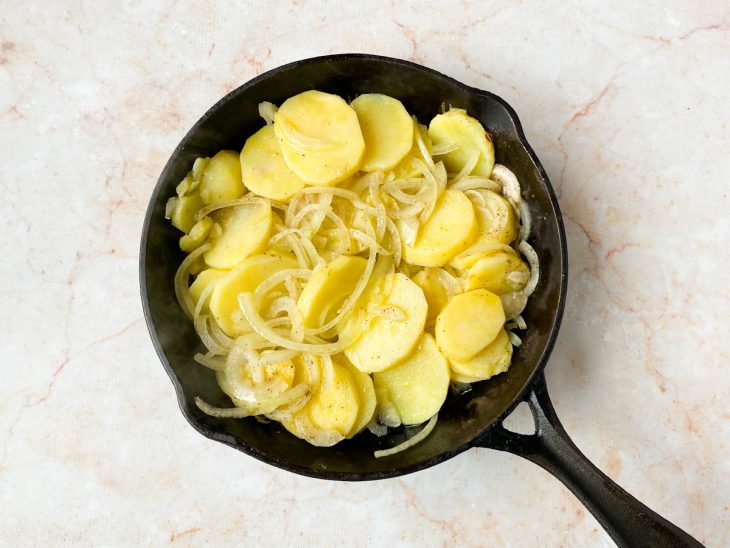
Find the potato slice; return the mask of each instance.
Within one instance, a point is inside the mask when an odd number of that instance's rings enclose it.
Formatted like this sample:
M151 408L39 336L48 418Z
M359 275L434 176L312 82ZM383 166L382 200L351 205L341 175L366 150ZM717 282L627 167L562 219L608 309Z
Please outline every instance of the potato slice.
M273 220L271 207L268 201L262 199L254 202L221 209L213 212L211 216L220 227L220 234L216 235L214 229L209 236L211 247L204 255L205 262L211 267L225 269L233 268L245 258L264 249L270 236Z
M505 198L494 192L484 189L473 191L481 195L481 200L472 199L478 224L478 236L467 250L453 258L448 264L459 270L465 270L473 266L475 262L487 254L501 250L499 246L492 244L502 244L507 245L514 241L518 233L518 222L513 207ZM482 254L480 250L490 249L488 253Z
M200 185L200 195L204 204L212 204L235 199L241 197L245 191L242 179L239 156L236 152L229 150L222 150L212 157L202 173Z
M442 266L455 256L466 249L478 235L478 226L472 204L462 191L454 190L445 190L439 199L430 218L420 227L414 246L404 245L404 257L406 261L417 265L429 267L438 267ZM401 227L401 237L404 238L402 226Z
M478 160L470 174L488 177L492 174L494 163L494 148L491 138L479 121L468 115L463 109L452 109L447 112L434 117L429 126L429 134L434 145L445 144L453 144L459 148L440 157L448 171L452 173L459 173L475 154L478 154Z
M505 319L500 298L496 295L484 289L477 289L453 297L444 308L437 318L435 329L436 340L441 351L450 359L462 361L466 361L472 358L494 340L504 325Z
M480 352L467 361L449 360L450 367L453 372L452 377L456 382L475 382L487 379L497 374L507 371L511 363L513 349L506 331L502 328L495 339Z
M194 193L170 198L167 203L166 208L166 217L170 219L172 225L187 234L196 223L195 218L197 211L203 207L203 202L198 192L192 192Z
M373 381L379 394L387 394L386 399L393 404L403 424L419 424L427 420L439 411L446 398L450 379L447 361L439 350L433 337L425 332L420 339L415 349L405 361L385 371L374 373Z
M269 252L253 256L246 259L219 280L211 296L210 308L216 322L228 336L237 336L251 330L239 306L238 297L240 293L254 291L259 284L276 272L286 269L297 268L297 262L293 257L273 252Z
M262 128L247 139L240 155L240 161L242 176L248 189L263 197L281 201L287 201L297 192L305 186L305 182L290 170L283 158L275 133L273 124Z
M419 286L402 273L395 273L390 280L385 280L380 283L389 283L391 288L388 294L377 299L365 297L362 301L366 309L365 316L371 319L363 325L356 325L354 329L363 331L358 340L344 350L345 355L361 372L368 373L382 371L397 364L407 357L416 345L424 328L428 307L425 296ZM389 308L403 317L397 319L388 315L377 315L378 310L382 310ZM372 296L378 292L373 291Z
M358 416L352 429L347 436L349 439L364 429L374 417L377 405L377 400L372 378L367 374L361 372L349 362L345 356L340 353L335 359L347 367L353 378L357 387L360 404L359 409Z
M422 156L416 140L416 131L418 133L428 149L430 149L432 142L428 132L428 128L424 125L418 123L413 117L414 123L413 143L410 150L406 155L393 169L396 179L403 178L419 177L422 176L421 171L418 170L413 160L418 159L422 161Z
M339 96L313 90L299 94L286 100L276 113L274 127L279 144L285 161L291 170L306 182L315 185L332 185L345 179L357 171L365 149L364 140L355 111Z
M196 306L199 299L202 293L210 283L227 273L229 271L209 268L200 272L190 286L189 291L194 306Z
M283 426L294 435L316 446L330 446L340 441L350 434L357 424L360 408L358 389L351 373L345 366L333 360L333 379L332 386L327 390L322 384L316 389L311 398L301 410L295 413L291 420L282 421Z
M190 229L189 233L182 236L179 241L180 249L185 252L190 253L205 243L205 241L213 225L213 221L208 217L204 217L199 221Z
M366 268L367 260L361 257L341 255L314 273L305 285L299 298L297 304L302 313L305 327L317 327L325 324L335 316L344 302L352 293Z
M413 121L403 105L399 100L382 94L373 93L358 96L351 104L357 115L365 144L365 152L362 159L360 169L367 172L391 170L402 160L412 147L414 126Z
M514 253L498 252L480 259L468 270L465 287L466 291L483 288L500 295L522 290L529 280L530 272L525 262Z
M426 268L415 275L412 279L423 291L428 304L427 325L433 323L440 312L445 307L449 300L449 295L439 276L439 269L431 268Z

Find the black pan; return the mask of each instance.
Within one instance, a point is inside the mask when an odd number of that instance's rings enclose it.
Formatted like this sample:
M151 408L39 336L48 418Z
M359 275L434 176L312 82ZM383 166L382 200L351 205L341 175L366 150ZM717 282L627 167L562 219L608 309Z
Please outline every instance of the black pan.
M488 92L469 87L430 69L406 61L368 55L350 54L313 58L282 66L255 78L224 97L197 122L174 151L152 193L143 229L140 258L141 295L148 328L159 357L174 385L183 415L198 432L272 465L303 475L324 479L354 481L384 479L418 471L440 463L472 447L485 447L508 451L531 460L556 476L581 500L620 546L700 546L696 540L637 501L592 465L570 440L556 415L547 392L543 370L554 345L563 312L567 283L567 249L561 213L546 173L525 138L515 111L502 99ZM198 156L210 156L222 148L240 150L246 138L263 125L256 108L264 99L279 104L287 98L308 89L318 89L351 99L361 93L380 92L399 98L409 111L423 121L430 120L444 105L463 108L482 121L494 139L497 161L510 167L520 180L533 217L532 243L541 262L540 282L524 314L529 328L508 372L474 386L471 391L449 400L441 410L436 428L424 442L404 452L376 460L372 451L395 445L413 433L399 430L381 439L366 433L328 448L317 448L289 434L276 423L263 424L253 420L220 420L200 413L193 400L196 395L217 406L231 406L230 400L220 391L213 373L192 361L193 354L202 349L192 326L176 302L172 279L183 257L176 244L180 234L164 218L165 203ZM521 401L529 402L537 432L529 436L506 431L501 423Z

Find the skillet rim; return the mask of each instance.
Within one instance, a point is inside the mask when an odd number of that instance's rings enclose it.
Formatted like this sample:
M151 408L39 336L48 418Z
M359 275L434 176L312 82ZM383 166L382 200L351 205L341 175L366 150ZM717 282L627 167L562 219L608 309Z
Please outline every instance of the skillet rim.
M319 479L342 481L369 481L397 477L429 468L452 458L473 447L488 447L487 434L495 425L499 425L525 398L532 390L535 378L545 367L553 350L562 320L566 301L568 272L567 243L562 215L554 190L545 170L528 141L517 113L505 100L493 93L463 83L431 68L404 59L361 53L342 53L307 58L281 65L254 77L228 93L208 109L187 132L170 155L152 192L145 214L140 245L139 270L140 291L145 322L155 350L175 390L180 410L189 424L203 436L238 450L265 463L299 475ZM524 385L496 418L487 424L468 441L416 464L400 466L387 470L371 472L337 472L324 469L318 470L290 463L272 456L226 434L221 433L200 423L188 401L181 383L168 360L160 341L152 317L146 277L147 242L155 206L168 172L172 169L173 159L180 155L182 149L194 132L222 106L266 78L312 63L335 62L345 60L359 60L398 65L424 72L433 77L438 78L470 94L485 97L499 104L508 114L515 128L517 139L535 166L547 192L558 228L561 274L558 302L555 316L540 357L534 365Z

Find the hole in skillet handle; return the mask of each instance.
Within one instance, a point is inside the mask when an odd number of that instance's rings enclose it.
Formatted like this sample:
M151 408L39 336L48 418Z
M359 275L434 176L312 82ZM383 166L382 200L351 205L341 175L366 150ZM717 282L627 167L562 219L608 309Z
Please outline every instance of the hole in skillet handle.
M594 466L575 445L566 432L557 416L549 396L543 370L534 377L531 387L524 398L532 414L535 430L535 434L522 434L510 431L504 427L504 419L491 428L485 435L475 441L475 446L495 449L509 452L527 459L540 466L561 481L592 513L618 546L635 547L702 547L701 543L684 531L657 514L624 490Z

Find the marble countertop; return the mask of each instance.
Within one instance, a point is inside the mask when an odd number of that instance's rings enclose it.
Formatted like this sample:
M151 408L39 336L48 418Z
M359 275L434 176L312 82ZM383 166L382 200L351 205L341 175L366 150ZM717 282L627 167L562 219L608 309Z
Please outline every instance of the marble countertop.
M730 289L730 197L730 12L726 1L612 2L443 1L411 3L252 2L235 9L221 2L21 2L6 6L0 19L0 170L2 379L0 385L0 544L5 545L339 545L608 546L613 544L589 512L554 478L521 458L490 450L472 450L434 468L398 479L364 484L331 483L299 477L268 466L197 434L178 411L174 391L154 352L142 318L137 281L139 236L148 198L171 151L198 117L224 94L259 73L295 59L335 52L370 52L413 60L506 98L520 114L527 135L556 187L569 238L570 272L568 303L561 333L546 374L557 412L577 445L612 478L645 503L710 546L730 546Z

